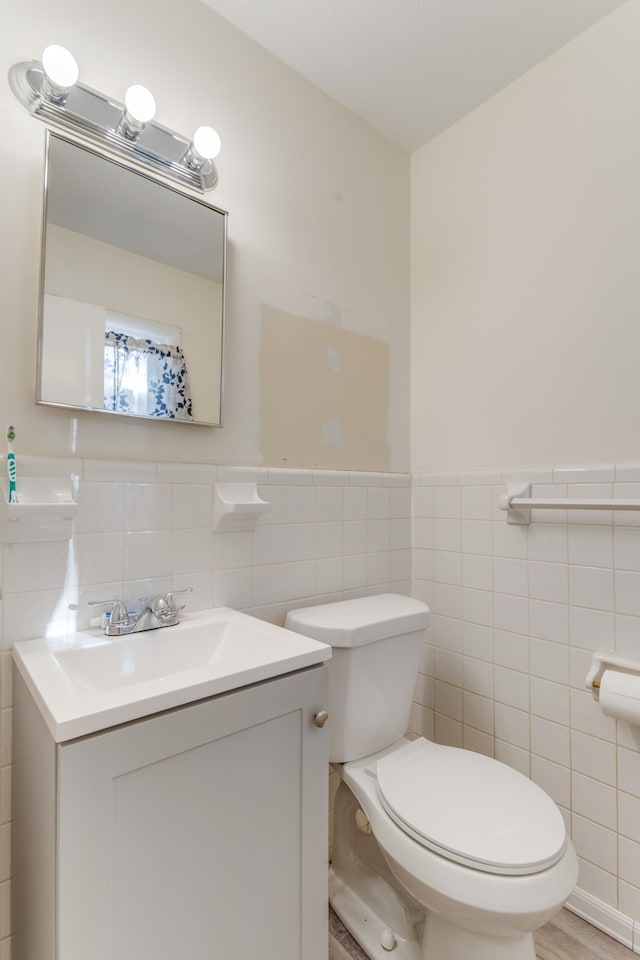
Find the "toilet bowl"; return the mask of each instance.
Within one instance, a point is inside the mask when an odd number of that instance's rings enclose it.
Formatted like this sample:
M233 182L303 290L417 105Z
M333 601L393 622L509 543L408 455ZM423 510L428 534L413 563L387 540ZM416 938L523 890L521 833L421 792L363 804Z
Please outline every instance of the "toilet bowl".
M344 764L340 772L344 783L371 825L372 835L400 890L409 895L409 902L425 911L426 921L420 942L412 943L404 931L396 935L395 957L435 960L535 960L532 933L558 912L576 884L578 866L574 848L567 838L562 817L552 801L534 783L504 765L468 751L434 745L421 739L414 741L405 740L374 756ZM459 801L451 811L452 792L441 784L433 783L431 813L439 814L444 837L432 825L429 846L411 823L403 823L389 812L387 800L380 789L390 785L384 782L384 765L391 759L405 767L403 789L410 789L410 770L415 764L417 789L409 798L411 807L432 771L435 777L454 759L462 776L467 760L471 760L467 793L457 795ZM502 836L497 828L501 816L509 806L500 790L503 785L515 787L517 795ZM485 777L483 797L478 800L473 787L477 757ZM383 959L390 952L378 945L389 924L385 923L374 944L368 944L370 956ZM488 807L478 811L476 803L489 804L494 786L499 807L495 818ZM334 825L334 849L341 847L340 826ZM426 820L416 816L419 828ZM466 822L456 819L466 812ZM340 874L340 857L335 866ZM456 837L456 823L462 828ZM382 766L380 778L375 768ZM418 928L422 918L413 921Z
M334 805L333 863L330 869L330 903L372 960L382 960L390 955L399 960L535 960L533 933L560 909L577 883L577 858L557 806L535 783L506 765L478 753L404 737L429 613L424 603L391 594L297 610L287 617L287 627L333 645L329 670L330 758L342 780Z

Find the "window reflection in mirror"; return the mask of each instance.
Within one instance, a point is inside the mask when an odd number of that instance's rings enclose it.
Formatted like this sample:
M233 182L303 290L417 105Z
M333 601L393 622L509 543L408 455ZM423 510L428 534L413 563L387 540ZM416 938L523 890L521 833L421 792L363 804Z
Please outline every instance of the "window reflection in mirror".
M221 424L222 354L224 307L226 213L103 156L48 132L44 216L37 402L133 416L217 425Z

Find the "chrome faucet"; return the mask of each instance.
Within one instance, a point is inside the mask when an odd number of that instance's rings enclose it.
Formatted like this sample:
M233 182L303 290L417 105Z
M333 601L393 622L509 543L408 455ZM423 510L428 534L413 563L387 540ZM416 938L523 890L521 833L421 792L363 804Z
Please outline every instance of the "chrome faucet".
M193 591L193 586L187 588L162 595L145 598L139 600L140 609L133 612L129 611L124 603L119 599L103 601L88 600L88 606L111 606L111 611L107 618L105 632L106 636L119 636L176 625L180 621L181 609L174 599L176 594L188 593Z

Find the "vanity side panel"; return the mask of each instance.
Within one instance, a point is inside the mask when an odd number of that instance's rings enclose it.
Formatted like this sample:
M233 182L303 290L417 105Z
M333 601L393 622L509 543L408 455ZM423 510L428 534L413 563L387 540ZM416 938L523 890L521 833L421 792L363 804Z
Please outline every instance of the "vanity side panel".
M13 937L12 944L12 960L56 960L56 901L55 884L56 862L56 746L37 707L18 670L14 666L13 785L12 861L13 867L12 910Z
M330 672L326 663L307 672L304 681L305 686L300 691L300 700L304 709L302 717L301 829L302 858L301 867L301 888L303 892L301 899L301 960L323 960L329 953L328 931L329 919L327 852L329 840L328 829L328 813L329 803L327 774L329 750L329 729L327 725L320 728L315 724L315 716L329 708L328 676Z

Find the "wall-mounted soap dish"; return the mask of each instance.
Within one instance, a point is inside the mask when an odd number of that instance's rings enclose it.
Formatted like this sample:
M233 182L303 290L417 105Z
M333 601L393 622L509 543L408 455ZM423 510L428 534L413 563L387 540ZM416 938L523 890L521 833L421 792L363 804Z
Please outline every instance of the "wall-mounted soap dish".
M0 542L8 543L27 542L39 542L70 539L72 534L72 523L77 513L78 505L73 499L71 478L33 477L18 476L18 493L19 501L15 503L8 503L8 482L4 477L0 483Z
M241 482L217 482L214 486L214 529L219 532L228 531L250 531L255 529L259 516L271 510L271 504L260 497L255 483Z

